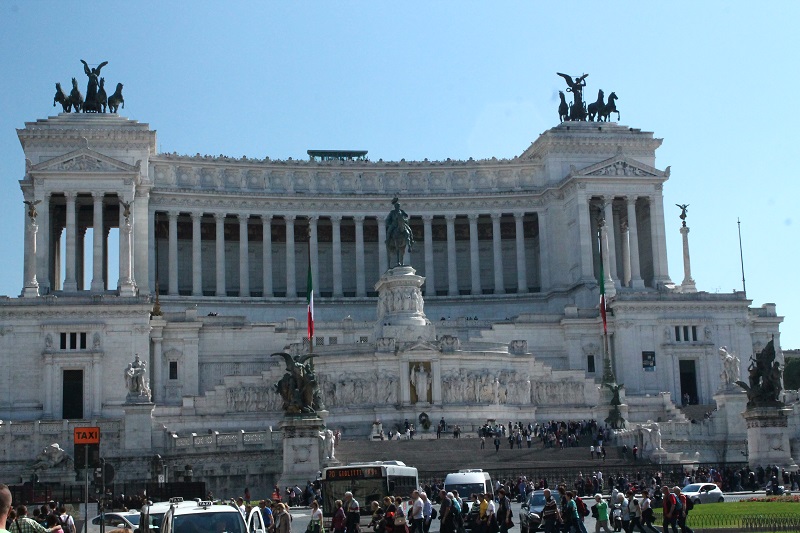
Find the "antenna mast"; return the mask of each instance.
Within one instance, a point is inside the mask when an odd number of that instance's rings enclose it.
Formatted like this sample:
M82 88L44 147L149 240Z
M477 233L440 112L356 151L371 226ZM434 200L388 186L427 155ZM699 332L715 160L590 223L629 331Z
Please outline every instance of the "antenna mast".
M740 256L740 260L742 275L743 291L746 298L746 287L744 267L743 258L742 244L741 233L741 224L739 219L737 216L738 236L739 240Z

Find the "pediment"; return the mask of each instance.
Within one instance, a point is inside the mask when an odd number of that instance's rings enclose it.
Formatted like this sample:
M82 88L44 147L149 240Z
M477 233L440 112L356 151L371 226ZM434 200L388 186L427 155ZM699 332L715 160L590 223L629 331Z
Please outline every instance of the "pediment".
M602 176L625 177L669 177L670 171L670 167L662 171L638 161L623 155L618 155L608 159L594 164L579 170L573 168L570 172L570 176Z
M99 173L138 173L139 169L139 163L135 166L123 162L87 148L82 148L48 160L32 166L29 171L40 172L71 172L90 173L94 172Z
M423 353L428 352L435 353L439 353L438 347L426 341L420 340L411 343L403 348L401 353L410 353L408 352Z

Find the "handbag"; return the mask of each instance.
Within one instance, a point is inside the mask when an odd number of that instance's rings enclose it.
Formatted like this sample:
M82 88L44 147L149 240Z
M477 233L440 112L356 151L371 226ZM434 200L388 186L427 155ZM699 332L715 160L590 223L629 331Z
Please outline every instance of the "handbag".
M397 526L403 526L407 525L406 517L402 515L396 515L394 519L394 525Z

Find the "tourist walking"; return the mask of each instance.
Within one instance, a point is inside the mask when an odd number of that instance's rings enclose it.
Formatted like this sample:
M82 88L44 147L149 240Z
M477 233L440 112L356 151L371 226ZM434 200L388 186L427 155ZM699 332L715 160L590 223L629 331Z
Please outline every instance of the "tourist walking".
M599 533L602 527L606 532L611 533L611 529L609 529L609 510L608 505L602 498L602 494L598 493L594 495L596 503L593 507L596 511L595 533Z
M686 496L681 491L679 487L675 486L673 489L673 493L680 502L680 508L677 512L676 522L680 528L682 533L694 533L692 529L686 523L688 515L688 501Z
M662 486L663 503L663 524L662 533L669 533L669 529L671 525L672 533L678 533L677 520L677 513L681 510L677 509L681 502L671 493L669 487L665 486Z

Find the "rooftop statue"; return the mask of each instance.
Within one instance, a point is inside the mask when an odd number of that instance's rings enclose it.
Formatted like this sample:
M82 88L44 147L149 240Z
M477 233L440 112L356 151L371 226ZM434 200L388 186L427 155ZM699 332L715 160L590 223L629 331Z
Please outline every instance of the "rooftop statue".
M559 91L560 101L558 109L560 122L567 121L609 121L612 113L617 113L617 121L620 121L620 114L616 107L617 96L615 92L610 93L606 102L603 90L598 90L598 99L587 106L583 98L583 90L586 85L585 80L589 74L585 74L574 78L567 74L556 73L565 80L568 86L566 92L573 93L573 103L567 104L563 91Z
M403 259L406 248L411 252L414 242L414 238L409 223L409 215L402 209L396 196L392 201L394 207L387 217L385 222L386 234L386 238L385 242L390 261L393 255L395 259L395 264L390 267L397 266L403 266Z
M83 112L101 112L101 105L98 100L99 76L102 67L109 63L106 61L102 62L95 68L90 68L86 61L80 60L84 67L84 71L89 79L88 81L86 95L83 108Z
M324 408L313 365L313 354L292 357L289 353L279 352L271 355L283 357L286 365L286 373L275 385L275 391L283 398L283 409L286 415L312 414Z
M765 407L779 407L784 404L779 400L782 389L782 372L779 362L775 360L774 339L770 341L764 349L753 357L748 368L748 384L741 381L735 382L747 392L748 399L747 408Z
M124 110L124 100L122 96L123 83L117 83L115 92L109 97L105 89L105 79L100 77L101 69L108 64L108 60L101 62L97 67L91 68L85 60L80 60L84 68L84 72L88 78L86 93L86 97L80 92L76 78L72 78L72 91L68 94L63 90L60 83L56 83L56 92L54 97L53 106L60 102L64 113L76 112L93 113L105 113L107 107L109 112L116 113L121 104Z

